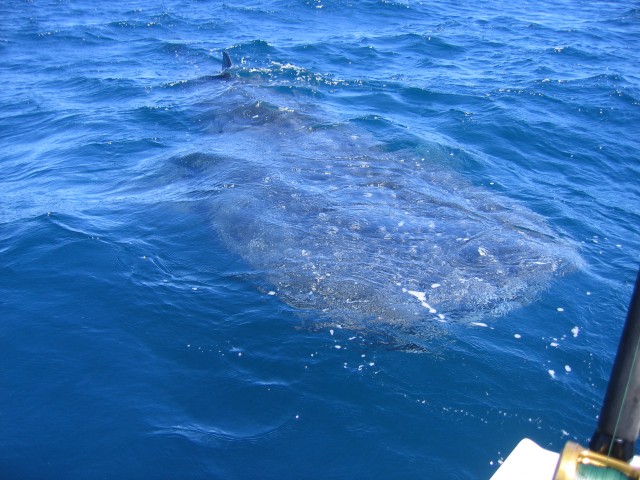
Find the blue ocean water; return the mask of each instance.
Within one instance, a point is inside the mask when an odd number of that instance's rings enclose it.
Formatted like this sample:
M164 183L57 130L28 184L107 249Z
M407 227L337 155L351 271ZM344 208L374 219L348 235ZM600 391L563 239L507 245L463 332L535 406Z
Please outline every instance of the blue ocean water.
M523 436L557 452L568 439L586 443L594 429L640 258L640 175L638 135L640 120L640 9L637 2L561 2L329 0L75 2L7 1L0 6L0 323L0 477L5 478L402 478L487 479ZM221 76L222 52L227 50L235 66Z

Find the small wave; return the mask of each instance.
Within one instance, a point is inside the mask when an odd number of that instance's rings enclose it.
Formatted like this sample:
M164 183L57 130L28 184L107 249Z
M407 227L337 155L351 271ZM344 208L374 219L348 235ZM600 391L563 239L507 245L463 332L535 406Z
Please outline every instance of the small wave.
M158 428L152 435L157 436L178 435L200 445L209 445L217 443L232 443L239 442L243 444L258 442L261 439L275 435L281 425L273 425L265 426L261 430L260 425L245 426L241 428L233 429L224 429L217 426L192 423L193 424L184 424Z
M395 50L400 49L419 53L423 55L435 55L439 57L448 56L465 51L464 47L446 40L442 37L434 33L426 33L422 34L414 33L404 33L400 34L379 36L374 39L362 39L369 42L379 48L387 50L391 49Z
M254 55L261 54L267 54L272 53L276 51L275 47L267 41L259 39L255 39L248 42L244 42L235 44L227 49L231 54L232 52L249 53Z
M189 43L177 42L170 41L168 42L164 42L159 45L159 49L164 52L171 56L179 58L200 57L204 55L204 51L200 48L194 48L193 43Z
M73 99L85 99L94 102L111 104L131 99L138 99L145 91L145 86L132 79L105 77L107 78L93 77L83 75L70 78L61 82L56 80L55 87L58 91L63 92Z
M264 15L270 15L276 13L276 10L270 9L266 9L255 6L245 6L223 3L222 7L227 10L239 12L246 14L256 15L262 19Z
M563 57L574 58L581 61L588 62L595 61L598 57L598 55L586 47L577 46L577 45L560 44L553 47L547 48L546 51L547 54L558 55L562 55Z
M115 28L138 29L147 29L151 28L155 29L168 27L176 23L180 23L178 18L173 16L170 12L164 12L150 17L144 17L144 15L134 15L142 18L114 21L107 23L107 27Z

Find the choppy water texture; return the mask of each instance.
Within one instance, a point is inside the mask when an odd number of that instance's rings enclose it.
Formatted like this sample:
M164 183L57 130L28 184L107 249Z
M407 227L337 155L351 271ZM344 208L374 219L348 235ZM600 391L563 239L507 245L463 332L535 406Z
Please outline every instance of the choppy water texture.
M593 430L638 264L640 74L635 47L640 41L640 12L632 2L503 3L277 0L251 3L185 2L10 2L0 7L0 163L0 315L1 321L0 470L2 478L488 478L522 436L558 451L568 439L585 443ZM221 76L222 51L228 52L235 65Z

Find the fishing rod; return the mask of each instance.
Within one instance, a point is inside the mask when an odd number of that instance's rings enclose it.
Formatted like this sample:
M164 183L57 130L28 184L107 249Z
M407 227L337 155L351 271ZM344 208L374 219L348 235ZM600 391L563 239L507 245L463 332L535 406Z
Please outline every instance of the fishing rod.
M595 433L592 437L587 449L573 442L567 442L562 452L555 471L554 480L598 479L602 480L613 479L629 479L640 480L640 470L630 466L629 462L634 456L635 444L640 431L640 272L639 270L627 315Z

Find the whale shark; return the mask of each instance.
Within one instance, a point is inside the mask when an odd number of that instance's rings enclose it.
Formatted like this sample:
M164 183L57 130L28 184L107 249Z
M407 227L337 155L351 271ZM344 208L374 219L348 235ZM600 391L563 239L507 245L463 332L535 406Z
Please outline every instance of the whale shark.
M422 140L406 147L376 138L362 123L382 124L384 119L367 117L338 122L315 104L307 105L304 94L291 96L282 84L283 70L298 67L277 65L278 81L270 83L273 71L251 79L251 73L230 74L231 58L224 52L222 67L231 80L217 98L200 109L199 123L205 125L207 142L199 144L200 150L173 158L172 164L198 188L206 188L206 218L222 245L246 264L257 287L266 294L275 296L308 320L361 330L365 329L427 336L440 325L453 322L480 325L534 301L556 278L580 267L581 261L576 245L549 226L544 217L505 195L468 180L450 164L449 147Z

